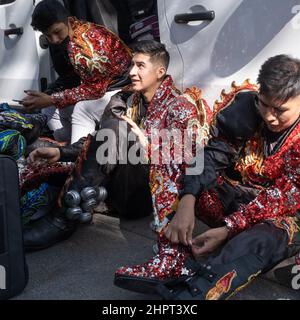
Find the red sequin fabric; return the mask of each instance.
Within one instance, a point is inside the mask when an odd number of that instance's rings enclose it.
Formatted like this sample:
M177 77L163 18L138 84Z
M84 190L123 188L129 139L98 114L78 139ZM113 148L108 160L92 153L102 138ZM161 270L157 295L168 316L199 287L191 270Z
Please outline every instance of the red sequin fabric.
M180 183L181 178L185 172L186 166L186 160L189 156L190 148L184 148L184 136L191 133L200 138L199 144L203 144L208 135L208 131L205 130L207 123L200 123L199 110L194 100L186 95L182 95L180 91L175 87L171 77L167 76L155 94L148 107L146 117L141 125L149 139L148 156L150 160L150 186L154 211L154 220L157 231L161 231L170 220L166 217L177 209L178 197L179 191L182 187ZM170 140L164 139L173 129L177 130ZM202 116L209 111L204 106L201 112ZM160 139L169 142L164 144ZM165 156L168 155L169 159Z
M143 277L161 280L172 278L173 279L186 275L191 275L191 271L184 266L187 257L191 256L190 248L179 244L173 244L163 236L162 230L168 223L170 219L170 214L176 211L179 191L181 187L180 180L181 176L185 173L186 162L176 163L174 149L179 147L180 153L183 153L184 142L181 138L186 134L185 130L190 131L198 136L202 134L202 144L208 136L207 124L206 120L210 111L206 103L201 104L202 109L197 108L193 95L187 96L183 96L178 89L174 86L172 78L169 75L162 83L149 105L147 111L146 118L142 123L142 127L145 131L149 140L148 157L150 160L150 186L154 211L154 220L156 232L160 232L159 237L159 252L147 262L140 265L120 267L116 272L116 276L128 276ZM155 163L151 163L151 157L152 153L161 148L159 138L153 130L154 129L158 131L164 129L170 130L174 129L178 129L182 136L177 136L170 142L168 151L171 156L171 162L164 162L163 157L165 153L159 152ZM135 111L129 109L128 116L135 114ZM191 91L195 94L195 90ZM137 101L136 97L133 101Z
M259 133L249 140L245 148L245 156L241 158L236 167L241 173L243 177L243 182L261 189L259 195L252 201L249 204L241 206L240 210L225 218L225 222L230 230L231 235L237 234L253 225L268 219L273 220L277 226L280 220L282 226L289 220L291 220L287 228L287 232L290 233L293 217L300 208L300 170L299 166L300 160L300 122L294 129L280 148L275 154L265 157L262 151L262 138Z
M176 279L182 276L189 276L193 274L191 270L185 267L185 262L187 258L191 255L189 249L189 248L182 246L184 245L171 244L164 236L160 235L158 244L159 248L159 253L152 258L147 262L140 265L136 265L131 267L127 267L127 266L119 268L116 272L116 276L123 276L140 277L154 279L159 280L172 279Z
M123 43L121 39L106 28L102 26L87 22L82 22L78 20L74 19L72 26L74 34L68 45L68 50L69 58L73 66L76 73L78 73L81 79L81 85L75 88L51 94L51 98L54 105L59 108L74 104L83 100L93 100L101 98L105 93L109 85L113 83L113 78L120 76L127 70L131 60L131 53L128 47Z
M240 172L242 177L242 184L249 187L260 190L258 196L252 201L245 205L241 205L239 210L224 218L223 219L229 229L229 238L258 223L267 220L271 221L279 228L285 229L291 242L294 235L299 229L295 215L300 208L300 171L299 167L300 155L300 124L299 122L282 145L272 156L265 156L263 150L264 141L261 133L261 129L250 139L246 143L241 153L241 157L236 164L236 170ZM220 219L225 213L217 193L213 190L211 190L203 193L199 199L198 204L199 218L210 224L219 223ZM214 124L217 113L228 106L239 92L246 91L257 91L257 87L246 80L241 86L237 86L233 81L231 90L228 94L223 90L221 94L222 102L216 101L214 108ZM225 180L233 185L233 187L241 182ZM223 177L219 177L218 184L222 183Z
M68 176L72 172L73 168L73 164L65 163L61 163L49 164L46 162L42 163L36 164L31 164L25 165L21 169L19 165L19 175L21 195L22 196L27 192L32 190L35 188L39 187L42 182L47 182L50 177L54 177L58 175L63 175Z
M209 226L214 228L222 225L223 223L224 214L224 210L218 194L216 190L212 190L208 191L204 191L199 198L196 204L195 211L196 216L203 222L205 223Z

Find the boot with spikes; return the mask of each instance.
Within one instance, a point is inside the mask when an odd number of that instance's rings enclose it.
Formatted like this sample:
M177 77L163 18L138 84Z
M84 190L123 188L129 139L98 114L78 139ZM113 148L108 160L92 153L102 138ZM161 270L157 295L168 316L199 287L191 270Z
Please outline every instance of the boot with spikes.
M96 155L99 144L94 137L88 135L81 152L75 164L75 167L72 173L67 180L60 195L59 202L60 206L65 208L65 215L68 220L81 222L82 223L88 223L92 221L92 213L97 204L105 200L107 196L106 190L103 186L99 187L99 185L104 181L104 176L101 172L101 167L96 158Z
M64 186L64 193L66 193L70 190L74 190L80 193L83 188L90 187L97 187L102 183L103 179L103 174L101 171L101 167L96 158L97 151L99 144L94 137L89 134L83 145L80 153L76 161L74 170L70 176L67 180Z
M27 251L40 250L51 246L70 237L74 232L78 223L89 223L92 219L92 212L93 208L98 202L103 201L106 197L106 191L103 187L97 188L92 188L99 185L99 176L98 171L100 167L96 160L95 154L97 146L91 136L88 137L72 172L67 179L58 198L58 204L50 213L38 220L30 224L24 228L24 245Z

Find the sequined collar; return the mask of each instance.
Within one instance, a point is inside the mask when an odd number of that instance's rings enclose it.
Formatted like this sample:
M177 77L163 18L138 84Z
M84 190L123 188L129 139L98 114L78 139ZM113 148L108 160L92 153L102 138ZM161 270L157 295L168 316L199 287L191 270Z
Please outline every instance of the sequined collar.
M172 77L168 75L161 84L159 88L157 90L154 96L150 102L147 110L147 114L146 118L145 125L146 130L150 129L150 126L152 126L154 121L158 119L162 120L162 114L166 108L167 105L172 99L175 95L180 94L180 92L174 85L174 83Z

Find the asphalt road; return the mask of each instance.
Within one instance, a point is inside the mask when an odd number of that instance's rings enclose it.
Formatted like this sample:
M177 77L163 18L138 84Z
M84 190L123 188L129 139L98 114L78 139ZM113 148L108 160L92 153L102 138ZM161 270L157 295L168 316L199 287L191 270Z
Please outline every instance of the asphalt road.
M144 262L153 255L152 246L155 242L155 236L149 227L150 217L134 221L121 221L116 217L96 213L93 224L81 227L73 234L71 238L52 247L42 251L27 254L30 276L29 284L21 295L15 298L19 300L67 300L72 299L79 300L83 299L94 300L147 300L156 298L123 290L113 285L113 278L115 269L126 264L132 265ZM293 290L270 280L263 275L231 299L238 300L270 300L283 299L300 300L300 291Z

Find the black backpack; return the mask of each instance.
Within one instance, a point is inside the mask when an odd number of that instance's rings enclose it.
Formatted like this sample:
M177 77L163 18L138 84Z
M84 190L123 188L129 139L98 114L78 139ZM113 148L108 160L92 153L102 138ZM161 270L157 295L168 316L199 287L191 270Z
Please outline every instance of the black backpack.
M18 168L14 159L5 155L0 155L0 300L8 299L22 292L28 281L28 271L24 252L21 220L20 207L19 184Z

